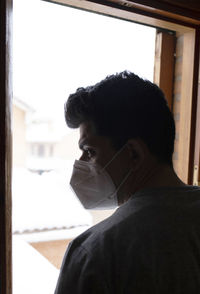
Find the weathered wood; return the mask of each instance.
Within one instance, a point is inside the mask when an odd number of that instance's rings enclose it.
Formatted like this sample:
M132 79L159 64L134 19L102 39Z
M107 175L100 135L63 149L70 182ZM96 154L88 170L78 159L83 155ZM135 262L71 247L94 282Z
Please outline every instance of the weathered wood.
M191 31L192 28L196 28L196 24L194 24L190 21L185 21L177 19L179 18L164 17L158 14L154 14L154 12L149 12L147 13L143 10L137 9L127 6L118 4L108 0L104 1L94 0L95 1L88 0L90 1L84 0L46 0L49 2L55 3L72 7L79 8L84 10L98 13L104 15L112 16L113 17L130 21L142 24L173 31L177 31L183 33L187 31Z
M182 66L181 85L180 92L181 96L180 107L179 135L178 152L178 161L177 170L179 175L183 181L187 183L192 184L193 178L193 170L194 150L196 115L197 92L198 62L196 61L198 50L197 52L198 41L196 31L191 32L193 31L183 34L183 55Z
M174 64L175 42L175 35L165 32L157 30L156 39L155 53L154 74L154 81L163 91L168 102L170 109L172 109L173 92L174 72Z
M200 4L195 1L188 1L188 4L184 1L174 1L152 0L102 0L104 1L98 0L88 0L89 2L93 2L101 4L108 5L120 8L129 10L140 14L144 14L148 16L152 15L153 16L165 20L169 19L176 21L184 21L195 24L200 24Z
M170 12L181 15L189 17L195 19L200 19L200 2L197 0L189 0L191 1L185 0L129 0L125 2L131 2L140 4L146 6L152 7L152 8ZM117 2L121 2L123 1L117 0L112 0Z

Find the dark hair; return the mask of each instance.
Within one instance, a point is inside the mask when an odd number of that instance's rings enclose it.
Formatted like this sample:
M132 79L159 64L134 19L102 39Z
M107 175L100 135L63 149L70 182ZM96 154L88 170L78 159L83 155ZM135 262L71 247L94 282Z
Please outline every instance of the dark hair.
M174 147L175 127L173 117L163 93L159 87L147 80L142 79L133 73L126 71L113 75L109 76L95 85L84 88L78 88L76 92L70 95L65 105L65 117L67 125L72 128L78 128L80 124L87 121L91 121L94 125L97 135L106 136L110 138L114 147L118 150L131 138L141 138L147 145L151 153L163 162L172 165L172 156Z

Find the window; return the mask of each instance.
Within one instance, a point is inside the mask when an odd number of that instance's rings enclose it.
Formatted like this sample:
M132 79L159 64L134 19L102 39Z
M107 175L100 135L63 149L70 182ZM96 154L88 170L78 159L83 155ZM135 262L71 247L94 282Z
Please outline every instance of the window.
M45 153L45 146L41 144L39 144L38 147L38 156L40 157L44 157Z
M24 284L20 290L18 273L23 272L22 264L27 261L31 264L31 257L21 258L21 263L16 261L16 256L24 246L34 255L45 257L46 264L42 262L41 271L44 265L52 276L52 283L55 282L65 249L69 241L85 229L111 215L114 211L86 211L70 191L68 184L70 179L73 161L79 157L78 142L78 132L67 128L64 120L63 107L68 95L79 87L94 84L107 75L127 69L153 81L156 29L129 22L71 8L33 0L17 0L14 4L14 96L23 98L34 111L25 111L23 124L26 131L24 143L27 147L23 163L20 167L14 164L13 169L13 216L14 270L13 274L15 291L23 292ZM39 291L38 286L50 287L42 292L48 293L54 285L44 282L35 283L35 292ZM33 275L37 279L40 274L40 266L36 266L35 260L32 267ZM14 144L14 153L22 144L22 140L19 145ZM17 120L16 115L13 119L13 126ZM37 13L37 27L34 19ZM148 53L146 49L146 43L148 43ZM26 35L26 42L22 41ZM55 21L52 23L52 15ZM29 36L28 32L33 32Z
M0 219L0 231L1 235L0 250L1 264L0 262L1 283L0 287L1 293L6 294L11 293L11 267L10 228L10 218L11 204L10 199L11 191L9 182L11 169L10 162L10 158L11 150L9 150L11 129L9 108L12 90L10 76L11 60L10 56L11 48L10 36L11 28L12 9L10 1L2 0L2 8L0 11L2 23L0 28L2 39L0 50L1 68L1 88L0 86L2 100L1 111L2 123L0 127L1 137L6 139L1 141L1 158L2 162L1 169L1 194ZM125 9L119 4L117 9L111 8L108 0L108 5L101 7L102 11L111 15L115 15L122 18L132 19L138 22L149 24L167 29L174 30L179 34L183 34L184 46L184 76L182 80L184 86L182 90L190 103L185 109L190 110L196 105L197 73L198 65L197 42L199 34L199 22L197 17L195 17L195 9L192 8L193 2L190 3L190 9L183 9L185 17L180 14L178 8L176 16L169 11L174 11L173 5L167 4L167 6L160 4L155 4L153 0L150 5L155 9L147 6L143 7L138 6L133 2L133 9L126 5ZM190 144L190 141L194 141L187 126L187 131L183 122L189 120L191 123L191 128L195 129L195 110L192 117L186 113L184 109L181 113L182 118L180 123L185 134L185 138L181 138L182 143ZM100 12L99 6L94 3L85 1L73 1L73 5L77 5ZM192 157L190 157L189 178L190 184L193 172ZM182 150L180 161L180 170L183 169L181 165L181 157L184 162L184 153L188 159L188 150ZM192 144L189 153L191 154L194 146ZM66 3L70 3L72 1L62 0ZM134 5L138 9L134 11ZM155 8L161 8L157 11ZM195 33L197 36L195 40ZM5 165L3 161L5 159ZM115 6L115 4L110 5ZM7 146L5 151L5 146Z
M49 156L52 157L53 157L54 153L54 145L50 145L49 148Z

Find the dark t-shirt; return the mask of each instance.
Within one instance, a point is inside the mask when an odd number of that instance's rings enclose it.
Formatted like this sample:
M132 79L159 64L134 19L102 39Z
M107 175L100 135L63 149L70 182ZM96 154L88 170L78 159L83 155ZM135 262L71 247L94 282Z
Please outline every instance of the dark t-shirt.
M149 293L158 294L195 294L200 293L200 188L188 186L189 187L179 187L147 189L134 194L126 203L118 208L112 216L91 228L76 238L69 246L65 255L56 289L55 294L133 294Z

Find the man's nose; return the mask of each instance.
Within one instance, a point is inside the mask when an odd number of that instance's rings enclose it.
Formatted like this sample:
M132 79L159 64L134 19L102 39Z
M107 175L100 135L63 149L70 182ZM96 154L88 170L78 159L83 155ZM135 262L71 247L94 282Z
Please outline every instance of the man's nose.
M84 153L80 156L79 160L86 161L88 161L87 157L85 153Z

